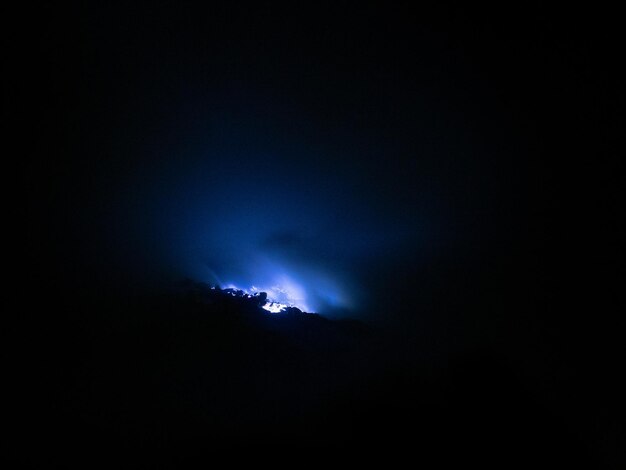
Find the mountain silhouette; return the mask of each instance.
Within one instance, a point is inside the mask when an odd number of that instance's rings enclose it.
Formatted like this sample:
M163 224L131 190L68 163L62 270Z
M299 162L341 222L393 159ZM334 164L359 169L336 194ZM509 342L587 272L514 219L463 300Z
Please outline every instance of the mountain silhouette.
M409 459L413 462L459 464L469 458L483 460L486 466L548 465L590 463L590 456L563 424L527 390L508 363L487 347L427 361L404 355L396 336L373 325L354 320L332 320L292 308L275 314L262 308L266 298L188 281L165 293L133 296L77 296L72 299L72 323L83 324L65 329L58 324L31 357L34 366L25 374L13 436L41 446L41 453L26 453L16 446L9 453L15 461L30 464L81 461L86 458L145 466L182 463L195 458L208 463L218 455L277 453L309 461L342 458L347 463L393 463Z

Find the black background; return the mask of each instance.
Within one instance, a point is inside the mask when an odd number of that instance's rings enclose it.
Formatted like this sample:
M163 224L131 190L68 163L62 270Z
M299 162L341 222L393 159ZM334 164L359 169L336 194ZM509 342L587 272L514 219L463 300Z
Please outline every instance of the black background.
M12 409L10 459L24 463L70 461L85 454L91 463L128 455L153 464L199 456L210 464L215 450L252 449L270 459L299 449L302 460L336 448L352 463L378 459L386 465L407 456L413 465L434 461L486 464L618 468L623 461L623 423L618 414L621 337L621 218L618 127L623 109L618 27L615 11L546 8L539 4L493 8L338 2L331 5L231 5L155 2L151 4L34 6L15 14L19 28L8 37L10 85L5 88L8 121L18 129L7 161L18 163L18 188L8 191L9 213L15 208L18 261L9 294L9 318L18 320L6 348ZM240 137L245 149L282 142L289 148L335 149L316 160L280 160L287 178L306 173L305 183L320 194L346 194L344 204L367 221L357 227L390 236L409 233L404 242L371 256L361 253L342 265L367 292L370 304L347 315L358 322L295 319L280 325L235 320L246 313L196 305L153 280L155 271L179 275L163 255L159 226L132 222L160 208L128 189L145 172L152 188L175 186L170 170L195 168L197 156L188 156L203 130L217 128L215 117L253 115ZM426 250L416 236L425 216L435 229ZM208 163L219 181L221 161L216 157ZM238 190L243 196L264 197L243 185ZM328 182L334 170L344 182ZM168 151L148 151L152 142ZM349 239L360 236L348 223ZM255 165L254 154L242 163Z

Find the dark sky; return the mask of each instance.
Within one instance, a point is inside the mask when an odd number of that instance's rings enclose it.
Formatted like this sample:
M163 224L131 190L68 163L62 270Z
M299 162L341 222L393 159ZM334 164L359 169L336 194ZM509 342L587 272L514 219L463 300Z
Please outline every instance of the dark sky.
M417 8L409 1L383 7L357 2L334 2L330 5L220 5L215 2L158 2L112 5L98 2L75 6L44 5L24 13L27 26L11 40L19 73L7 100L19 110L13 119L25 131L19 152L25 236L23 258L29 282L47 293L157 289L186 277L202 282L289 289L303 306L332 318L356 318L384 325L399 333L412 353L432 354L478 344L493 344L542 378L565 374L564 390L588 379L608 388L606 376L593 365L615 355L615 344L602 338L613 329L619 282L617 277L622 206L618 199L617 133L623 98L615 51L619 36L611 12L547 9L540 3L498 8L453 7ZM594 350L592 359L581 352L581 336Z
M533 33L485 19L472 23L483 14L446 9L420 12L402 8L384 11L350 5L329 9L227 9L160 5L150 8L53 11L65 21L49 23L38 39L36 96L41 93L43 115L33 116L40 124L50 156L33 168L35 175L44 174L43 199L67 216L54 224L72 251L84 249L92 268L117 277L117 270L140 269L128 277L143 278L147 262L156 270L204 277L203 264L219 273L234 259L270 249L293 251L292 255L314 258L333 269L360 261L374 265L414 257L431 258L490 237L501 237L522 223L541 178L533 173L540 130L532 107L547 96L544 68L558 45Z
M147 284L186 276L207 282L270 285L278 274L308 285L311 309L365 308L390 288L419 297L420 284L454 271L469 292L499 290L504 276L513 276L513 285L530 276L550 242L545 233L571 238L572 232L556 233L571 221L579 232L611 223L594 203L613 204L616 190L606 138L615 127L617 78L611 75L613 32L601 14L584 17L581 11L554 11L533 7L503 9L379 7L343 2L330 7L228 6L159 2L149 5L50 7L32 14L33 25L22 41L31 48L20 58L29 78L14 96L34 137L27 142L26 189L31 237L35 264L48 257L57 278L130 284ZM313 284L333 284L337 302L323 301ZM569 242L559 239L560 250Z

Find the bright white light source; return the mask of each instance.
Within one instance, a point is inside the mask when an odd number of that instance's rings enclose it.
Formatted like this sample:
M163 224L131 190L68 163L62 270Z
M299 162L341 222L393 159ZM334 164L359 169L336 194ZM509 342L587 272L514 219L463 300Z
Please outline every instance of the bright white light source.
M262 308L272 313L279 313L285 310L288 306L284 304L273 302L269 302L262 306Z

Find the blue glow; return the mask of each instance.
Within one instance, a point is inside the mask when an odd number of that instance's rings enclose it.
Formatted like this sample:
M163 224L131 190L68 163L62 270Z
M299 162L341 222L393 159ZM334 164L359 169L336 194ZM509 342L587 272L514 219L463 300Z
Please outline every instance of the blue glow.
M427 231L419 199L426 190L399 193L381 185L386 180L372 179L370 171L354 165L354 155L342 155L338 149L311 146L293 129L293 133L278 132L290 123L255 119L247 104L240 112L212 115L209 135L199 128L180 140L169 142L155 137L142 152L154 162L154 166L142 166L121 185L119 199L111 202L125 211L114 218L119 226L119 246L128 246L128 251L121 254L126 259L134 255L133 264L168 279L189 278L210 284L245 286L249 290L254 286L279 303L296 306L304 311L330 315L348 315L368 304L366 295L381 264L405 257L405 247L422 245ZM402 197L403 207L394 203Z
M305 312L313 313L317 311L316 305L328 305L347 308L349 304L345 302L346 296L340 296L338 288L320 279L309 278L311 285L319 287L307 290L302 284L285 274L283 269L280 275L274 275L270 272L265 279L268 283L253 285L247 288L233 282L227 283L224 287L242 291L249 295L253 295L263 291L267 293L268 302L263 308L273 313L277 313L289 307L295 307ZM323 289L323 293L317 291ZM325 300L320 303L319 299Z

